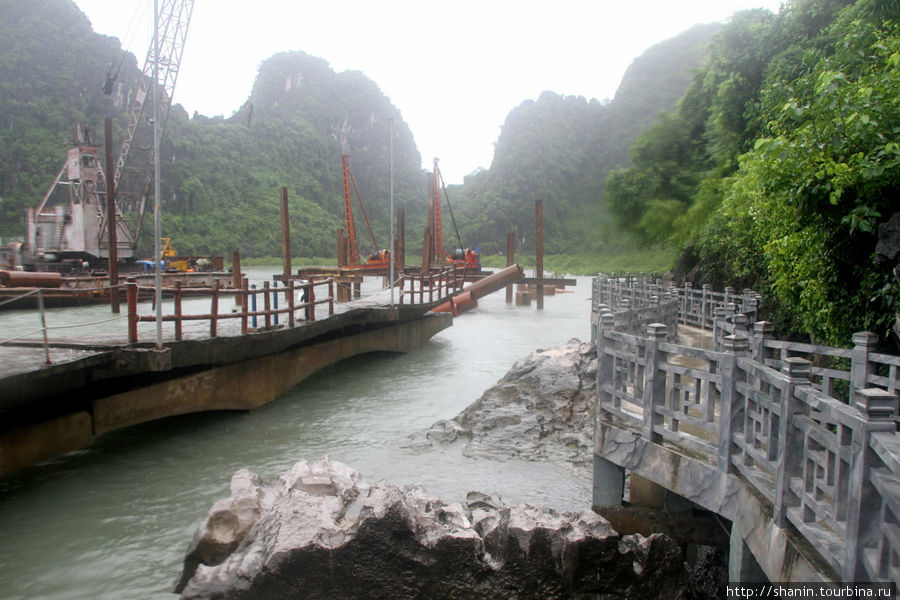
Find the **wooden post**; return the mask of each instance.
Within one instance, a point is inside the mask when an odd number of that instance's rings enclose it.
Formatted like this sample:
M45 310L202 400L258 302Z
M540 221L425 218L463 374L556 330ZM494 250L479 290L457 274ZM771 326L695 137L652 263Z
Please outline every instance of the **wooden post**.
M265 313L264 317L265 327L267 330L271 328L271 309L270 286L268 281L265 281L263 285L264 293L264 309Z
M136 343L138 339L138 321L137 308L138 288L136 278L129 278L126 285L128 313L128 327L129 343Z
M241 321L241 334L247 334L248 330L248 321L249 299L249 283L247 279L242 279L242 283L241 287L243 300L241 306L242 310Z
M232 254L232 280L234 289L241 289L242 283L242 276L240 262L240 255L238 251L234 251ZM242 306L243 299L241 294L237 294L235 297L235 306Z
M422 273L424 274L430 271L432 262L432 246L433 242L432 237L432 231L430 227L426 227L424 235L424 239L422 263Z
M506 267L510 266L514 264L515 242L515 232L508 232L507 239L507 256ZM506 303L512 303L513 299L513 285L511 284L506 286Z
M290 228L288 200L288 192L286 187L280 187L280 194L281 217L282 239L283 274L287 279L291 274L291 251Z
M286 291L285 293L289 309L288 314L288 323L289 327L293 328L295 324L295 317L294 312L295 308L294 295L294 288L295 280L290 279L286 281Z
M396 260L395 263L395 278L400 277L405 267L405 210L402 206L397 208L397 235L395 251Z
M182 338L182 280L176 280L175 283L174 309L175 321L175 339L179 342Z
M535 206L536 216L536 278L540 281L543 277L543 205L542 200L536 200ZM542 310L544 302L543 299L543 285L537 282L536 291L536 306L538 310Z
M117 244L116 215L115 188L112 146L112 118L106 118L104 124L105 133L106 195L106 212L108 228L108 267L110 294L111 311L116 314L120 313L118 286L118 267Z
M211 302L211 312L210 333L210 337L217 337L217 328L219 297L219 287L220 283L217 277L214 284Z
M312 280L307 285L306 316L306 321L316 321L315 304L315 286Z
M338 229L336 234L337 256L337 263L338 267L343 267L347 265L348 261L348 252L344 229Z
M333 279L329 279L328 282L329 306L329 316L334 316L334 304L335 300L334 293L334 283Z

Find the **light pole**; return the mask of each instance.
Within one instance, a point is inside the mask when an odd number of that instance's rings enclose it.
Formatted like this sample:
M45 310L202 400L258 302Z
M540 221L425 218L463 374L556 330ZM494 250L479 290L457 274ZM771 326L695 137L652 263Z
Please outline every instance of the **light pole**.
M155 274L155 281L157 350L162 348L162 276L160 196L159 138L159 19L158 0L154 0L154 42L153 97L153 131L154 179L154 228L155 240L154 245L156 269Z
M394 306L395 258L396 245L394 239L394 165L393 149L394 129L394 119L390 118L390 142L389 146L390 162L390 242L391 246L389 266L390 307L393 312Z

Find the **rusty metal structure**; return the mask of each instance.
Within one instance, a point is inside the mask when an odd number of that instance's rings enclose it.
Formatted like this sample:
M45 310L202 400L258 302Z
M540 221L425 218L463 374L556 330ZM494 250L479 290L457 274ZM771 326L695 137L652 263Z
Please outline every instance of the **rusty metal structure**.
M162 0L157 18L160 46L159 70L153 65L154 48L148 51L141 76L135 87L127 116L127 128L112 177L117 197L115 211L108 210L102 197L106 196L106 175L99 161L98 149L92 141L89 129L83 123L76 128L75 143L68 151L67 159L38 206L26 209L26 223L25 266L31 268L43 267L57 270L109 257L110 249L108 219L114 218L116 243L113 254L125 259L134 257L147 199L152 183L152 163L147 157L135 158L136 166L128 166L132 148L138 140L152 139L152 124L145 114L146 99L153 86L161 87L160 130L164 129L169 113L193 6L193 0ZM132 229L122 219L123 209L135 213L135 222ZM103 91L111 92L113 80L111 75Z
M339 262L340 266L358 266L362 268L385 268L389 265L390 255L387 249L380 249L358 189L355 179L349 166L349 155L343 153L342 158L343 186L343 195L345 214L345 223L346 233L339 237ZM362 212L373 245L374 251L363 260L359 248L353 209L353 197L354 193Z
M433 169L430 179L430 202L428 224L428 231L425 244L424 261L429 263L465 265L471 272L477 272L481 270L479 251L463 247L457 230L456 234L458 245L455 251L451 253L447 252L444 245L442 206L442 199L447 196L446 189L438 163L439 159L434 157ZM447 197L447 203L455 231L457 226Z

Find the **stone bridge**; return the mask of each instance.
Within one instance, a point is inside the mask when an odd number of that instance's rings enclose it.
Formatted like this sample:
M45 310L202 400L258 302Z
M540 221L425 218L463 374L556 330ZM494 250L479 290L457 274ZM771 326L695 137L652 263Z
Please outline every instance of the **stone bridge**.
M599 358L594 447L594 505L610 507L623 503L626 471L631 474L632 484L648 481L730 521L730 580L738 581L760 580L763 574L770 582L900 582L900 437L897 426L900 357L875 353L876 335L866 332L853 335L853 348L845 349L776 340L770 323L757 321L760 298L751 291L715 293L707 285L701 290L660 286L643 279L599 277L593 283L592 332ZM679 327L684 334L693 326L709 331L707 348L677 344Z

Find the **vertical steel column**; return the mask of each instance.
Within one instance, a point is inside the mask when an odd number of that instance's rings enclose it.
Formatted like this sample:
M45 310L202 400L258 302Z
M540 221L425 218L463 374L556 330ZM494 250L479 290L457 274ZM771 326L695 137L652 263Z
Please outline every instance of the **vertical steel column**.
M106 205L106 213L108 229L108 267L111 311L116 314L120 313L118 286L118 269L115 190L115 181L112 172L113 168L112 145L112 118L106 118L104 123L105 135L105 155Z
M539 281L536 286L536 295L537 309L542 311L544 302L543 293L543 286L540 282L543 278L543 205L542 200L536 200L535 208L536 212L536 277Z
M288 192L286 187L280 187L280 194L281 222L281 232L283 263L283 274L287 279L291 274L291 251L290 228L288 200Z
M507 257L506 266L508 267L514 264L515 244L515 232L508 232L507 239ZM512 303L513 299L513 287L511 284L506 286L506 303Z

